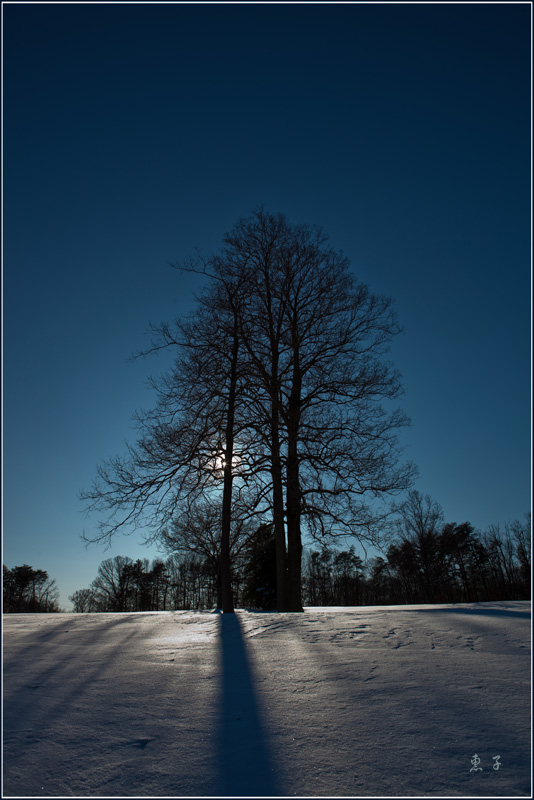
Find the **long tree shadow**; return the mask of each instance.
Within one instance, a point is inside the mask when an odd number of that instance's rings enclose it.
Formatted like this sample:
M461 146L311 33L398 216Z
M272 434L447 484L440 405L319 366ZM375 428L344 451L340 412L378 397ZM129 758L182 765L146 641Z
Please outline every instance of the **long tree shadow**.
M513 607L504 606L500 607L481 604L475 604L465 607L455 605L445 607L437 606L434 608L412 608L419 613L420 612L434 614L464 614L470 616L483 616L494 617L498 616L511 617L517 619L530 619L531 615L531 608Z
M254 676L248 656L240 622L237 614L222 614L220 618L220 652L222 679L219 713L218 748L220 782L217 794L227 796L268 797L279 796L275 771L276 767L269 750L264 723L262 719L254 685Z

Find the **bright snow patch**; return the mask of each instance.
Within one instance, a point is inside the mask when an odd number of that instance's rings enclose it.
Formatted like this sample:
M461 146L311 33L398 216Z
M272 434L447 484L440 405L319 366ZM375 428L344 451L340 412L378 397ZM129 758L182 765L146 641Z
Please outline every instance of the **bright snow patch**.
M4 796L158 797L213 796L530 796L530 602L502 602L448 606L410 606L307 609L305 614L169 612L117 614L4 615Z

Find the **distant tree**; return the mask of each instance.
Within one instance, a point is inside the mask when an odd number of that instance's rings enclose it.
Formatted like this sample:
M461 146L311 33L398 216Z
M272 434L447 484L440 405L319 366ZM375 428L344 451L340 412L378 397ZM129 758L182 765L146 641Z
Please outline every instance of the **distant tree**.
M75 612L82 613L92 612L139 611L166 610L170 587L170 581L166 564L160 559L155 559L151 565L148 559L134 561L128 557L117 556L111 559L104 560L99 566L97 574L90 588L78 590L69 597Z
M216 604L217 589L216 582L212 572L203 560L195 556L184 556L173 555L165 562L169 578L168 608L176 609L211 608Z
M276 609L277 600L276 541L274 535L274 525L261 525L249 543L247 548L244 578L243 600L246 606L267 610Z
M138 559L135 563L126 565L124 571L129 581L129 608L134 611L166 610L167 597L169 589L169 578L166 565L161 559L155 559L151 565L148 559Z
M397 538L387 551L387 568L400 588L401 602L418 603L477 602L494 600L527 599L530 595L530 517L524 526L520 521L502 527L491 524L484 533L478 533L470 523L444 523L441 507L427 495L412 490L404 502L395 507L398 514ZM371 585L377 576L371 576ZM384 565L380 565L380 571L384 572Z
M398 577L389 562L380 555L370 560L368 567L368 577L366 585L367 598L368 604L375 605L398 604L404 601L401 583Z
M531 595L531 520L530 513L525 516L525 522L516 521L510 524L505 524L502 529L498 524L490 525L482 535L481 539L486 551L486 579L489 584L493 599L529 599Z
M110 611L119 612L131 610L131 603L134 590L134 584L132 572L133 560L128 557L118 555L112 558L104 560L98 567L97 575L91 585L97 611Z
M127 563L122 567L122 584L127 587L126 592L125 607L120 610L146 611L152 609L152 600L151 583L149 563L149 559L139 559L135 562Z
M414 541L404 540L399 543L391 545L387 552L387 563L393 572L400 588L403 603L415 603L432 602L426 594L428 586L428 577L424 572L418 556L418 547Z
M519 520L514 521L510 527L511 534L515 545L515 553L519 566L519 580L521 588L522 597L525 599L531 599L531 551L532 533L531 514L530 512L525 515L523 523Z
M50 613L59 611L58 601L59 593L55 580L49 579L47 572L39 569L35 570L30 565L25 564L10 569L3 565L3 608L5 613Z
M149 572L152 591L152 610L166 610L170 582L166 564L161 559L157 559L152 562L150 573Z
M479 599L478 581L473 569L474 565L479 562L477 557L480 553L480 544L477 539L472 525L466 522L461 524L449 523L444 524L439 534L438 541L439 554L443 568L441 574L441 582L437 588L439 600L443 602L474 601Z
M396 507L399 516L400 544L391 546L388 551L388 561L398 569L409 597L408 602L438 602L438 588L443 578L443 562L440 556L438 540L443 520L443 512L440 506L428 495L423 496L420 492L413 490L408 493L407 499Z
M404 502L396 507L399 514L399 525L397 541L387 550L388 564L400 585L402 601L410 603L431 603L466 602L482 599L484 592L481 580L481 568L485 561L484 549L471 523L444 523L441 506L429 497L412 490Z
M103 612L136 612L214 607L215 603L216 589L215 582L205 564L201 559L193 557L180 557L173 555L166 560L156 559L150 563L147 559L134 561L128 557L120 556L105 560L99 566L97 575L90 588L75 591L69 598L73 605L73 610L78 613Z
M96 611L96 605L94 593L91 589L86 588L84 589L76 590L68 599L73 604L73 613L88 613Z
M332 567L335 605L348 606L358 605L362 604L365 579L365 572L363 560L356 555L354 546L352 544L348 550L337 552L334 557Z
M315 606L326 606L334 604L333 592L332 569L332 564L334 556L333 549L324 543L320 550L313 550L308 554L304 564L304 595L308 604Z
M221 554L221 502L219 497L208 498L189 507L173 518L169 526L161 532L161 542L168 553L198 557L204 564L206 569L216 582L217 588L217 607L223 609ZM229 552L231 567L230 581L235 581L238 574L242 574L244 566L244 555L247 545L254 535L254 521L247 518L246 509L239 510L234 503L234 512L231 522L229 542Z
M502 530L498 524L491 524L487 530L484 536L488 551L491 555L492 562L496 566L504 591L504 599L516 599L514 590L517 582L517 565L515 559L515 549L510 530L508 526Z
M307 605L317 606L349 606L362 604L366 590L365 566L362 559L356 555L354 545L350 546L348 550L338 550L324 543L320 550L313 550L305 553L303 568L303 594Z

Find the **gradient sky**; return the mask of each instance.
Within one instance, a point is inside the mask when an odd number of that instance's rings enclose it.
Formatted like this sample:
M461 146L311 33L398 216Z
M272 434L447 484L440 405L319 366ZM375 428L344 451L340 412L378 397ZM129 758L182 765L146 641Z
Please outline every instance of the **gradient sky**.
M101 561L116 554L154 558L159 551L141 546L139 535L118 538L111 550L84 546L79 534L96 530L96 517L85 518L77 492L89 486L100 460L124 452L124 440L133 440L132 413L153 404L146 377L165 368L164 358L128 363L129 354L147 345L147 323L170 319L190 308L196 281L169 269L168 262L187 258L197 246L210 253L236 221L261 204L295 222L319 223L351 261L355 274L376 292L391 295L405 332L393 345L391 357L403 374L406 392L401 404L413 421L403 438L421 473L415 487L442 504L447 521L470 521L477 529L522 518L531 505L531 336L530 3L479 4L155 4L3 4L4 91L3 452L3 562L10 567L28 562L57 580L64 609L73 590L89 586Z

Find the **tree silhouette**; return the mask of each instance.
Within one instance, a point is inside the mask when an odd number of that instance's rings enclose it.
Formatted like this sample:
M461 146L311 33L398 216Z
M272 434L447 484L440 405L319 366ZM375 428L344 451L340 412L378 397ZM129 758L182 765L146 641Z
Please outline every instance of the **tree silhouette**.
M243 600L245 605L264 610L271 610L275 608L277 599L276 586L276 544L274 536L273 524L260 526L247 549L247 557L244 567L244 581Z
M400 331L389 299L377 296L351 276L347 259L329 246L327 237L317 226L291 225L283 214L268 214L262 209L238 221L215 256L205 259L198 257L176 267L202 274L207 280L191 318L153 327L153 345L141 355L167 347L177 350L173 368L153 384L158 400L154 410L136 415L140 436L125 456L100 465L93 489L81 493L90 508L109 511L92 540L107 540L120 529L145 526L152 540L169 534L173 519L194 516L194 510L217 495L221 500L218 555L223 611L233 611L231 545L233 520L248 502L245 518L256 520L256 527L272 520L276 546L277 610L302 611L301 574L303 529L318 537L350 535L375 543L382 515L373 499L408 488L415 474L412 465L399 463L398 430L408 422L401 410L385 410L382 402L395 400L401 392L400 376L385 358L390 341Z
M217 588L217 608L224 608L222 593L221 544L221 502L219 497L206 499L194 506L188 508L173 518L171 524L161 533L161 542L167 552L181 556L188 555L200 558L215 580ZM236 569L242 566L245 550L255 534L255 526L245 513L241 513L234 502L229 541L229 551L231 567L230 581L232 581Z
M58 603L59 593L55 580L50 580L47 571L35 569L29 565L25 564L21 566L16 566L10 569L3 564L3 609L5 613L47 613L59 611Z
M399 375L384 358L390 340L400 331L389 299L376 296L350 276L348 259L330 248L327 236L317 226L291 225L283 215L271 215L260 209L247 219L240 220L225 240L223 251L212 264L218 273L230 274L248 293L240 306L240 331L250 363L248 389L256 429L265 431L265 461L269 464L277 557L278 609L301 610L302 523L317 534L352 535L373 539L377 530L378 513L362 500L365 495L377 496L409 487L415 472L410 465L398 465L397 430L408 422L401 411L385 412L379 401L395 399L401 392Z

